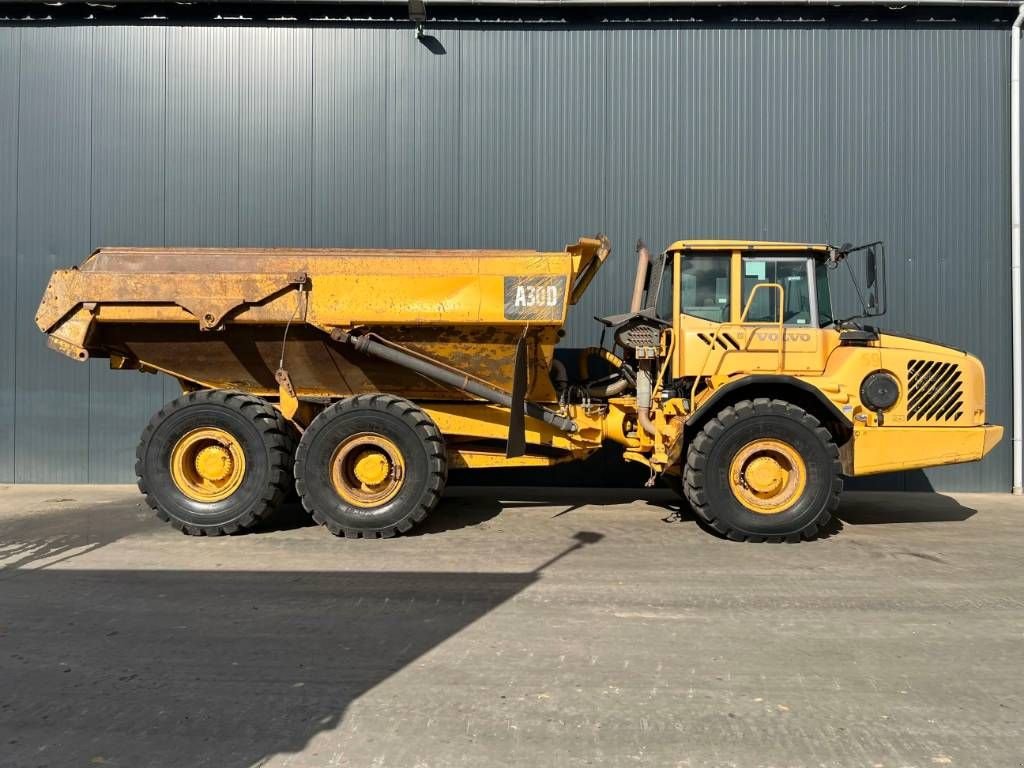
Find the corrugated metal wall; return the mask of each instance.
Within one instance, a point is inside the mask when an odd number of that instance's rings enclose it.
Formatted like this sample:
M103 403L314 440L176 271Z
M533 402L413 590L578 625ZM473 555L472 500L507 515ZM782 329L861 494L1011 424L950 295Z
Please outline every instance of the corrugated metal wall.
M169 381L74 363L46 349L32 317L48 273L105 244L146 244L557 248L583 234L606 231L619 249L572 320L568 344L597 341L592 315L623 308L632 278L632 244L639 235L658 247L683 236L889 242L890 326L974 350L987 366L991 421L1010 422L1010 358L1008 260L1008 36L1005 31L956 25L738 26L740 25L580 29L460 28L435 30L443 56L418 43L408 29L70 26L0 28L0 418L0 482L131 480L135 439L157 405L174 395ZM981 464L885 479L887 486L1006 491L1011 479L1006 441Z

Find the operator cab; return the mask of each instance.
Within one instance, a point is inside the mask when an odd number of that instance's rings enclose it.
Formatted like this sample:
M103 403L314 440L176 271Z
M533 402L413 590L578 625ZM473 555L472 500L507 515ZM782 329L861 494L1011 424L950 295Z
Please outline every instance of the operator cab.
M716 323L779 323L779 299L777 285L782 289L782 323L787 326L826 327L834 322L827 273L837 250L827 245L765 242L701 240L675 242L665 250L656 314L663 320L672 321L674 312L675 256L679 254L679 310L682 314ZM734 283L733 276L738 273L741 278Z
M615 394L624 391L620 386L642 362L667 358L665 366L657 371L657 380L679 382L692 397L715 376L722 380L741 373L821 372L830 353L836 345L863 344L877 340L877 331L850 322L857 318L877 316L884 312L884 250L880 242L860 246L728 240L676 241L653 259L642 241L637 244L637 272L629 313L596 318L608 329L614 329L614 341L624 355L612 366L624 372L616 381ZM863 312L838 319L834 308L828 273L846 262L849 254L864 252L864 291L850 268L849 273ZM592 397L603 397L608 388L586 381L582 382ZM585 356L604 352L596 348L582 351Z

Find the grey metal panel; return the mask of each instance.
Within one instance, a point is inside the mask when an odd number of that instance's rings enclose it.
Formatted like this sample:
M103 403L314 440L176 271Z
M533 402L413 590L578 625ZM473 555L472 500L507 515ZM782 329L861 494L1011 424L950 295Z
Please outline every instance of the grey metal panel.
M682 236L863 241L880 237L889 242L891 287L888 326L965 347L980 355L988 371L990 421L1010 424L1008 298L1007 37L1004 31L953 25L889 27L695 25L653 28L623 25L600 29L496 28L439 29L428 48L404 28L69 28L0 30L0 63L21 51L20 114L6 64L0 70L0 162L10 147L10 114L21 128L18 168L17 424L17 479L123 479L131 469L122 465L152 403L174 393L173 383L79 367L46 350L30 319L48 269L81 260L89 246L113 241L188 244L559 247L583 234L606 231L616 251L570 323L567 344L592 344L600 333L590 316L623 309L632 283L633 243L643 236L655 250ZM1005 490L1010 483L1009 446L1007 440L982 464L878 479L883 486ZM13 270L2 249L13 227L0 221L0 270ZM0 165L0 199L12 183ZM9 450L0 440L0 479ZM0 335L0 364L12 354Z
M707 198L711 179L697 183L693 170L701 155L694 133L697 123L691 116L698 97L705 90L689 60L691 56L701 58L709 48L707 30L698 35L670 29L655 37L642 30L624 29L611 32L610 43L603 55L606 59L608 89L605 101L591 106L585 119L605 122L607 152L601 157L608 197L601 226L612 234L617 276L601 303L622 305L624 290L630 290L636 240L641 237L655 253L685 234L695 234L693 207ZM594 336L584 322L584 337L589 340Z
M670 223L675 231L670 239L705 237L755 237L762 229L759 171L762 96L757 78L762 41L762 31L747 29L712 29L685 31L675 41L674 50L668 53L680 77L678 91L674 90L672 82L664 79L654 101L679 98L683 113L676 115L678 136L684 147L675 166L661 169L661 173L678 174L684 181L682 204Z
M92 86L92 123L91 248L107 245L162 245L164 241L165 44L168 33L166 28L126 27L103 27L95 29ZM89 482L124 482L134 479L134 455L140 432L164 400L162 376L139 376L111 370L106 360L90 361L89 438Z
M313 30L313 116L311 153L313 181L313 244L322 247L372 247L381 245L387 224L386 169L387 73L386 68L387 44L380 30L331 28Z
M387 142L386 186L387 190L386 227L381 246L402 248L453 247L457 245L459 229L459 105L460 30L443 33L445 53L436 53L420 42L406 29L383 30L379 43L387 46L387 115L383 128Z
M888 321L892 326L968 349L979 355L988 367L989 419L1010 424L1007 310L1009 304L1007 207L1003 195L1009 184L1004 154L989 148L1008 147L1008 111L998 105L1005 104L1005 88L996 88L1009 54L1002 35L994 40L980 30L927 29L904 34L893 48L890 66L895 119L892 128L894 194L887 235L895 242L892 274L894 314ZM981 465L928 470L925 478L906 476L910 489L929 481L935 487L977 490L1009 483L1009 440L1005 440ZM969 51L974 66L965 68L963 55Z
M19 482L84 482L88 480L89 428L89 367L50 351L32 318L52 269L78 263L89 248L91 40L95 30L78 26L53 29L26 28L20 31L21 41L18 178L18 306L16 352L16 441L15 480Z
M240 83L240 40L254 31L249 29L205 27L169 28L167 43L167 115L165 157L166 179L166 240L168 245L237 245L239 240L239 195Z
M538 136L550 129L535 116L536 95L530 78L535 58L530 54L535 34L524 30L498 30L483 32L474 30L461 32L461 81L459 111L460 213L458 246L469 248L507 247L536 248L534 205L541 192L536 188L537 158L534 148ZM447 32L436 32L442 42L448 38Z
M532 117L536 129L532 148L535 166L531 211L535 221L534 234L537 249L557 249L585 234L594 234L606 226L607 203L610 195L628 194L628 190L608 188L605 164L606 122L602 114L608 91L608 61L605 34L590 30L573 30L554 34L543 32L536 34L528 50L533 62L531 75ZM596 340L592 316L606 313L608 295L618 292L621 276L610 270L607 274L599 275L574 311L567 328L569 341L580 337L582 322L584 337Z
M891 125L895 110L890 82L890 52L895 41L892 32L884 30L839 30L828 34L833 53L835 79L845 85L835 89L830 118L827 113L821 118L833 124L834 147L828 159L827 176L818 187L830 198L829 225L823 236L838 244L847 242L859 244L894 235L889 224L894 207L891 186L894 182ZM834 302L838 317L850 316L858 306L845 267L834 276ZM892 241L893 261L900 244Z
M831 159L835 178L827 193L832 197L829 236L833 241L886 239L889 256L889 314L877 324L967 349L980 356L987 369L989 420L1006 425L1010 422L1008 333L1005 328L1009 304L1008 267L1007 168L1002 148L1007 146L1008 113L1004 87L1008 50L1003 37L976 29L920 28L911 30L847 30L830 33L838 81L847 85L836 90L838 146ZM1005 440L981 463L893 475L855 484L909 489L1007 490L1010 475L1009 440Z
M277 245L308 246L311 241L311 209L312 51L312 33L310 29L247 28L240 37L238 54L241 70L239 86L239 240L241 245L273 246Z
M18 101L20 58L20 34L18 30L0 28L0 483L13 483L15 448L15 393L16 363L15 348L17 313L17 235Z
M836 142L836 123L843 118L835 113L835 55L832 45L835 32L804 28L766 30L760 34L761 50L754 72L760 100L757 110L760 139L757 178L761 219L758 236L763 239L781 239L799 241L816 241L827 238L833 182L825 171L839 148Z
M892 240L903 233L893 232L891 224L896 197L893 189L899 174L895 167L892 126L896 111L902 107L893 101L891 49L901 36L889 30L836 30L827 35L832 46L835 78L845 86L836 89L831 110L835 141L828 163L829 172L820 189L830 198L828 230L821 236L839 244L846 242L857 244L882 239L888 240L893 287L888 298L893 308L899 301L896 285L899 253L905 244ZM832 275L834 309L839 317L848 317L860 309L847 267L855 266L854 274L860 277L860 262L853 260ZM905 474L877 476L848 481L847 486L868 489L904 489Z

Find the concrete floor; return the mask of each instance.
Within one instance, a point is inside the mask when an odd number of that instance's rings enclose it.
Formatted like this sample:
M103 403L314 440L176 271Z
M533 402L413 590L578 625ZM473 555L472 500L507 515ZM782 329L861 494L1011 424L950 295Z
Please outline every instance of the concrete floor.
M0 487L0 766L248 767L253 766L445 767L456 766L862 766L867 767L1024 766L1024 551L1019 542L1024 502L1007 496L850 494L841 507L842 529L826 539L798 545L743 545L715 539L690 520L672 519L667 497L658 494L475 490L448 498L419 536L372 542L338 540L293 514L274 530L231 538L192 540L157 522L130 487Z

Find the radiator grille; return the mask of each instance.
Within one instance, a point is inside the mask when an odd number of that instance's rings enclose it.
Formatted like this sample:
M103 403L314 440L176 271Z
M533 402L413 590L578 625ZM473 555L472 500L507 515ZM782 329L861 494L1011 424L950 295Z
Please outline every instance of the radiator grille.
M961 418L963 409L962 373L959 365L953 363L922 360L911 360L908 364L908 375L907 416L909 421L956 421Z

